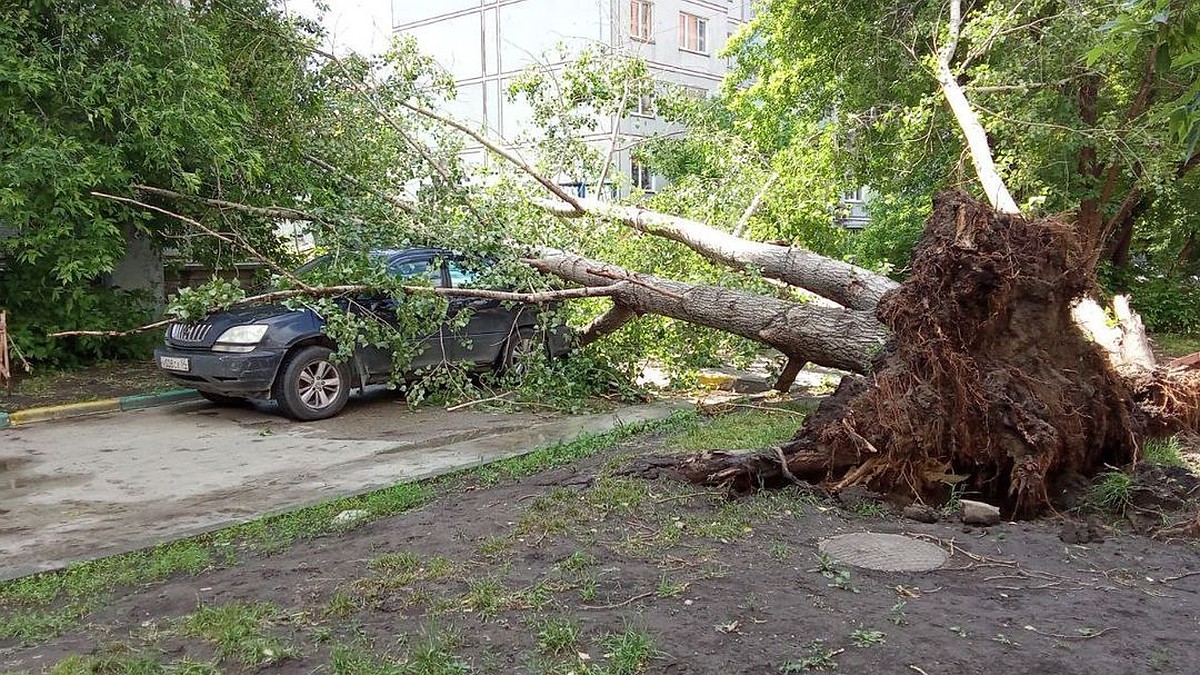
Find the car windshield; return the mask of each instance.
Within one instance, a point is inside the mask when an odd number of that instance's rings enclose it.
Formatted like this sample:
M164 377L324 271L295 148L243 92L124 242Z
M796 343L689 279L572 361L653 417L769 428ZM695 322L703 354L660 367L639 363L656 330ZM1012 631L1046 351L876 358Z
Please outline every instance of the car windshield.
M303 279L309 279L328 269L337 259L333 254L326 254L317 257L302 265L293 270L293 274L297 277ZM373 251L369 255L373 260L377 260L381 262L385 261L388 256L382 252Z
M433 267L428 259L406 260L391 260L397 255L397 251L371 251L369 255L372 261L386 266L387 272L393 276L408 280L427 279L435 286L442 286L441 268ZM334 254L324 254L296 268L292 273L297 277L304 280L313 280L326 275L338 261Z

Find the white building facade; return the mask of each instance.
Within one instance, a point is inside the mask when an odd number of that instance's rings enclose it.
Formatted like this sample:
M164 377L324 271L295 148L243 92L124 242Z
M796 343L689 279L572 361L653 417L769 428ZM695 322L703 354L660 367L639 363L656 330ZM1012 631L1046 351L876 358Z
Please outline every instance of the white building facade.
M494 135L512 141L528 130L530 111L522 100L511 101L505 96L512 79L531 66L557 68L583 48L599 43L645 59L655 80L685 87L701 96L718 88L729 64L718 55L734 32L751 17L750 0L394 0L391 10L395 33L414 37L423 52L433 57L456 80L458 95L448 108L456 118L480 125ZM665 131L666 125L656 120L652 109L641 109L620 122L619 134L627 141ZM657 180L635 164L627 150L617 154L617 168L629 177L628 184L653 191ZM586 139L606 146L613 133L611 120L598 120L597 130ZM564 61L561 47L569 53Z

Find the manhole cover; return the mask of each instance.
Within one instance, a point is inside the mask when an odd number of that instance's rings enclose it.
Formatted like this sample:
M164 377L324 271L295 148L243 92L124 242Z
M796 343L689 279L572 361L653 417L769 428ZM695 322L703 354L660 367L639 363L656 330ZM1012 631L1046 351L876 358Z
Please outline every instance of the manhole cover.
M896 572L901 571L928 571L936 569L946 562L947 555L941 548L933 544L902 535L875 533L853 533L828 538L819 542L819 550L824 554L842 563L868 569Z

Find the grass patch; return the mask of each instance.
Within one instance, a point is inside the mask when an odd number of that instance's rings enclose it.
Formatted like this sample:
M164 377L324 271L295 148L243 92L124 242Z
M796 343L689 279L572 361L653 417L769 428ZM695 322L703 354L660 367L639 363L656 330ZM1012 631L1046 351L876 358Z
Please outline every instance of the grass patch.
M1194 334L1169 334L1159 334L1152 336L1152 342L1164 356L1175 358L1200 351L1200 335Z
M330 650L329 670L336 675L460 675L471 672L470 666L455 654L455 649L461 645L461 637L455 631L442 631L432 624L422 634L415 645L405 655L398 657L391 654L378 655L373 652L369 644L363 641L336 645Z
M551 618L543 621L537 625L536 648L539 654L550 656L554 655L569 654L574 652L580 636L580 627L578 622L567 618Z
M1181 452L1182 448L1177 436L1163 439L1157 438L1147 440L1143 448L1143 461L1149 464L1174 467L1189 468L1187 463L1183 458Z
M851 642L857 647L864 648L868 648L872 646L883 644L886 642L886 634L880 631L859 629L852 632L850 636Z
M48 672L52 675L93 675L97 674L146 675L219 675L220 671L216 664L186 658L166 663L162 663L151 655L131 651L121 644L105 653L97 655L72 655L55 664Z
M634 675L645 671L650 661L657 653L653 639L646 631L627 625L623 632L606 634L600 641L605 651L608 661L604 672L608 675Z
M841 652L830 647L823 641L818 639L811 642L806 646L806 654L801 658L785 663L780 667L779 672L787 674L829 670L837 669L836 657Z
M517 478L564 466L608 449L625 440L644 433L676 430L695 423L695 412L681 411L663 419L622 425L603 433L582 435L572 441L545 446L518 457L423 482L401 484L357 496L343 498L137 552L76 564L64 569L0 583L0 639L16 638L27 644L48 639L63 632L103 604L108 595L117 588L159 581L175 574L196 574L216 566L232 566L240 563L235 552L277 553L301 540L352 529L379 518L400 514L424 505L438 495L451 493L486 477ZM334 517L343 511L362 509L371 514L348 527L332 525Z
M1128 474L1120 471L1111 471L1099 475L1091 489L1091 501L1097 508L1116 513L1123 513L1131 503L1131 495L1135 480Z
M789 439L793 436L803 420L802 416L791 410L756 409L719 416L673 436L668 440L667 445L671 449L692 452L718 450L758 449L776 445Z
M494 617L509 604L510 600L507 590L502 582L498 578L488 578L468 581L468 588L462 599L462 603L465 608L476 613L482 618L489 619Z
M298 655L296 648L267 633L267 629L286 617L281 609L269 603L234 603L225 605L201 607L194 613L183 618L180 627L183 634L203 638L215 644L219 658L235 660L248 667L258 667L280 662Z

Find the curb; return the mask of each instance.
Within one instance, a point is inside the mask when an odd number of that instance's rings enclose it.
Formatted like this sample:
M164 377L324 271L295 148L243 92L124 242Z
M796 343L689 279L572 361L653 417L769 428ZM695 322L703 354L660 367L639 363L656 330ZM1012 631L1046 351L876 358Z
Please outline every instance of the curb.
M126 411L159 406L199 398L199 394L193 389L179 389L153 394L128 396L77 403L33 408L6 413L0 412L0 429L79 417L104 413Z

